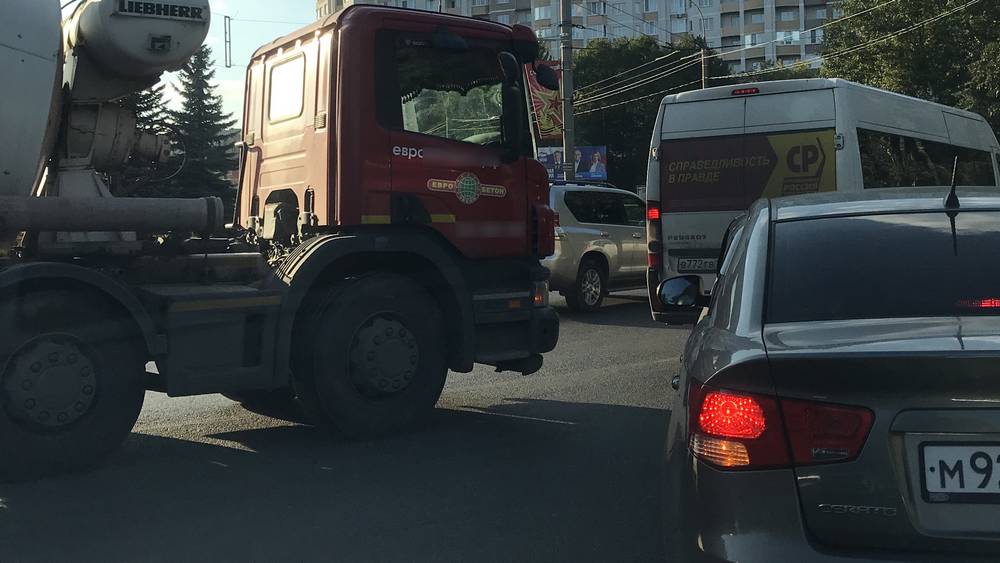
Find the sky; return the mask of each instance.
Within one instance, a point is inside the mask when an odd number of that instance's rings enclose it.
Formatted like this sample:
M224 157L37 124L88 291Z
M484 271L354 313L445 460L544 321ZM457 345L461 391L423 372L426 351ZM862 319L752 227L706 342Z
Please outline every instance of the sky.
M216 65L216 77L217 91L223 98L225 111L232 114L239 121L242 115L243 93L246 66L254 52L262 45L315 21L316 13L316 0L210 0L212 15L211 27L206 42L212 49ZM233 68L224 68L224 18L227 14L234 19L231 27L233 35L232 46ZM168 102L175 110L180 102L173 88L167 87ZM177 84L176 76L166 75L164 79L168 84Z
M262 45L313 22L316 15L316 0L211 0L212 22L206 43L212 48L216 66L217 91L223 98L225 111L232 114L237 120L241 120L242 113L244 84L246 67L253 53ZM224 19L226 15L231 16L233 68L224 68ZM169 102L173 108L179 103L177 96L170 92ZM169 83L177 83L175 76L168 76L164 79Z

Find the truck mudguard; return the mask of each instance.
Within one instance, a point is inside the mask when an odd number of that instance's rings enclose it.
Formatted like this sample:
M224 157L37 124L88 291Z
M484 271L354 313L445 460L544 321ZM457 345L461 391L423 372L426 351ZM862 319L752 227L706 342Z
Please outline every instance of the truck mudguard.
M387 232L382 228L378 233L361 231L357 233L319 236L306 242L297 248L276 271L266 284L267 289L281 290L285 295L279 320L276 377L287 382L293 344L293 333L297 315L306 297L323 275L340 262L348 268L348 261L365 256L378 260L378 256L405 255L420 259L430 264L448 285L447 293L455 299L453 312L445 311L446 319L450 317L454 321L447 329L450 344L449 363L453 371L470 372L474 363L475 334L472 293L463 276L459 257L432 233L422 232L418 229L402 229ZM350 274L353 270L345 269L344 274Z
M116 303L127 311L140 330L148 351L152 357L165 353L166 341L159 337L152 319L133 292L116 280L95 270L67 264L48 262L33 262L14 266L0 272L0 296L22 284L29 284L29 288L41 282L50 281L62 284L78 284L92 289L106 296L111 302Z

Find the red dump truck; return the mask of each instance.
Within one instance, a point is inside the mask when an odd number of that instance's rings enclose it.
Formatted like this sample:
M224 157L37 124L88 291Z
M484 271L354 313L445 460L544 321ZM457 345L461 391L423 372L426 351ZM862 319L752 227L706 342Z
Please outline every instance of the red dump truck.
M535 63L539 46L531 30L460 17L371 6L354 6L261 48L248 66L236 212L228 237L206 236L222 224L220 201L114 198L100 178L137 154L155 158L163 151L114 106L114 98L149 85L169 64L143 72L142 60L157 49L191 50L203 40L210 16L207 0L186 1L183 17L166 4L150 13L120 12L133 2L86 2L64 26L71 26L57 57L45 123L39 172L24 189L0 182L0 235L18 233L9 257L0 263L0 477L22 478L91 464L116 447L134 425L147 389L177 397L218 392L245 400L291 399L310 420L350 436L372 436L408 428L434 408L449 370L468 373L476 363L525 374L536 372L558 339L558 317L548 305L547 272L538 261L553 251L554 224L545 169L534 160L524 79ZM40 11L27 25L40 26L59 13L30 0L15 0L9 10ZM539 81L556 89L555 77L539 66ZM100 72L104 82L84 79L88 71Z

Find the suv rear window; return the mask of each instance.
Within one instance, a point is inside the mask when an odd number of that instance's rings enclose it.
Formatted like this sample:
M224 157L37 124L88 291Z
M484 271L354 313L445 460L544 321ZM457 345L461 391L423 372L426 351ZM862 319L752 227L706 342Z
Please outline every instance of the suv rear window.
M768 323L849 319L1000 314L1000 212L966 212L958 213L955 222L955 236L948 216L943 212L814 219L779 223L774 226L766 317Z

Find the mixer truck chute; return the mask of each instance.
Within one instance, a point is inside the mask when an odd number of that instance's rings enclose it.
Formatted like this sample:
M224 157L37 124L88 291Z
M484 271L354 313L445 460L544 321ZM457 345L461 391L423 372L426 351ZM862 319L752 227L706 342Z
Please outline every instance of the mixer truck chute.
M0 238L18 235L10 258L0 258L0 465L0 478L21 478L86 466L113 449L132 428L147 388L178 396L220 392L243 401L290 400L312 421L352 436L373 436L410 427L434 407L448 371L467 372L477 363L526 374L537 371L558 338L558 318L548 305L547 273L538 260L552 252L554 228L545 169L532 159L524 85L524 66L534 64L539 48L531 29L439 14L368 6L354 6L258 50L248 68L237 211L231 237L211 238L223 231L220 200L115 198L102 179L132 158L162 159L166 140L136 131L135 118L118 105L119 98L154 84L163 72L181 67L203 42L211 16L207 0L156 2L85 0L62 25L57 1L7 0L0 6L0 69L15 79L5 86L17 104L0 105L5 126L0 134ZM468 97L484 116L439 128L428 121L434 102ZM540 80L557 86L540 66Z

